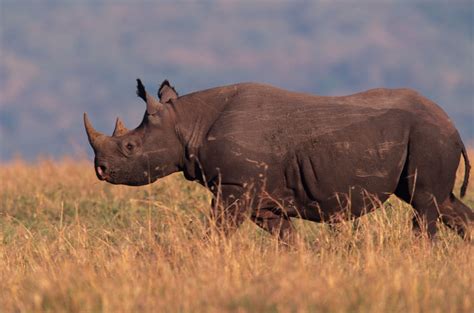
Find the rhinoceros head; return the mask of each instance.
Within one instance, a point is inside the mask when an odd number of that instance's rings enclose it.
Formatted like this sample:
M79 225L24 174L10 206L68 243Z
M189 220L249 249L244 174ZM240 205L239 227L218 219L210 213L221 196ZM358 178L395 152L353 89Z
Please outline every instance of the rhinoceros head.
M183 148L175 130L176 116L170 101L178 96L167 80L163 82L158 92L160 100L147 93L141 81L137 78L137 95L145 101L147 106L142 122L136 129L128 130L118 118L116 122L115 129L112 136L105 135L95 130L90 122L86 113L84 113L84 123L89 141L95 153L95 169L98 178L114 184L121 184L138 186L147 184L178 170Z

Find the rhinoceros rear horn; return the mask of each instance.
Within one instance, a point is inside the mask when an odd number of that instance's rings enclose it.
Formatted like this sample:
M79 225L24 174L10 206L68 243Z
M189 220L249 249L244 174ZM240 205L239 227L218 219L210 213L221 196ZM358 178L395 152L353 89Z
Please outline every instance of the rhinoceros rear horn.
M113 132L113 135L114 137L121 136L125 134L129 131L125 126L121 120L122 119L118 118L116 119L115 128Z
M147 93L140 79L137 79L137 95L144 100L147 104L147 113L151 115L156 113L162 109L163 108L163 104L158 101L158 100L151 95Z
M87 113L84 113L84 123L89 142L94 149L97 149L98 147L99 140L104 137L106 136L95 130L88 118Z

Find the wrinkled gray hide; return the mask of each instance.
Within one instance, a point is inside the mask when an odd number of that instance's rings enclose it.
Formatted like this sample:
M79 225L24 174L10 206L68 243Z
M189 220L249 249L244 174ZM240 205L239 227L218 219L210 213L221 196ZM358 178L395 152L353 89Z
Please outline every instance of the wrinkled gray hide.
M416 92L408 89L376 89L348 96L328 97L292 92L262 84L244 83L201 91L179 97L168 81L163 82L158 93L160 101L147 93L139 80L138 95L147 102L147 111L141 124L136 129L110 137L95 132L87 120L89 138L96 154L95 162L98 177L111 183L135 185L147 184L173 172L182 171L186 178L208 186L215 196L211 211L218 224L226 231L236 228L247 215L260 226L286 240L292 232L291 219L298 217L318 222L337 222L344 218L358 217L378 207L392 194L411 204L415 210L414 226L434 235L438 217L465 238L474 216L471 210L454 196L453 188L460 157L464 155L466 169L461 195L465 193L468 181L469 165L464 146L455 127L440 107Z

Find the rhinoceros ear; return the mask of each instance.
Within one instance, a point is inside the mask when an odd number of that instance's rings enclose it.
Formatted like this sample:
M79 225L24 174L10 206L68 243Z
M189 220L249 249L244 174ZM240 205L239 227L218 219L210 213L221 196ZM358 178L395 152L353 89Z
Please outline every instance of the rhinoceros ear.
M116 121L115 128L113 132L113 136L115 137L124 135L125 134L129 131L125 126L119 117L118 119L117 117Z
M176 99L178 98L178 94L173 86L171 86L168 80L164 80L160 86L158 91L158 95L161 103L165 103L171 100L172 99Z
M138 96L144 100L147 104L147 113L150 115L154 114L158 112L162 109L163 109L163 104L158 101L158 100L151 95L147 93L140 79L137 79L137 90L136 92Z

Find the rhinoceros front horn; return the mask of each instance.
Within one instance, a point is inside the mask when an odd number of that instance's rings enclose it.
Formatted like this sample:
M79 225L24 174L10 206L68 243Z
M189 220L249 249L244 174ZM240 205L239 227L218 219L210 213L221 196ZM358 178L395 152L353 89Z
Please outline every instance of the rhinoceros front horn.
M124 125L120 118L117 118L116 121L115 128L113 132L113 135L114 137L121 136L123 135L129 131Z
M94 129L91 123L88 118L87 113L84 113L84 123L89 142L94 149L98 149L99 140L105 136L106 135L102 134Z

